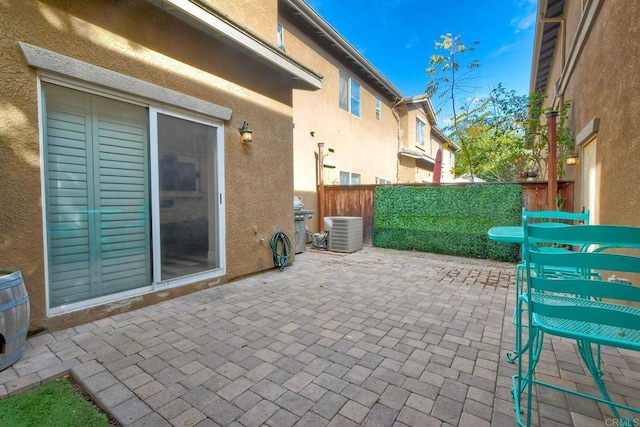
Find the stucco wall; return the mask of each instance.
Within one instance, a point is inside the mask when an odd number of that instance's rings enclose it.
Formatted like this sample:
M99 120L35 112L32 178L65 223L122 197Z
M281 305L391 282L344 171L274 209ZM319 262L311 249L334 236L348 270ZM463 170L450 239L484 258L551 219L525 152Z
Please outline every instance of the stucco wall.
M203 0L204 3L226 15L237 24L249 29L252 33L257 35L271 44L276 45L277 39L278 7L278 0Z
M57 327L92 319L156 301L273 267L269 239L273 232L280 230L293 237L292 198L293 194L291 78L264 67L256 60L229 45L207 36L143 0L119 2L96 0L90 2L11 0L0 3L0 27L4 36L0 39L0 71L3 83L0 87L0 157L4 160L0 188L1 207L0 214L0 264L22 269L31 302L31 329ZM233 109L232 118L225 124L226 234L227 277L191 285L53 318L46 319L40 150L38 115L37 73L27 65L18 45L19 40L30 44ZM248 145L240 142L238 129L246 119L253 130L254 142Z
M377 176L395 181L397 173L397 124L391 109L391 102L371 86L359 75L340 62L285 18L281 16L280 21L285 29L285 49L288 54L323 76L323 88L317 91L306 91L294 90L293 98L294 112L294 176L295 194L302 197L306 209L317 210L317 155L319 142L325 143L324 151L330 161L337 163L336 169L327 172L339 183L339 172L344 171L361 174L362 184L374 184ZM339 89L339 70L344 71L361 85L361 113L359 118L340 108L338 103ZM375 97L381 100L381 120L377 122L375 112ZM309 221L309 227L317 231L317 220ZM333 153L328 152L329 148L335 149Z
M640 3L634 0L621 0L614 2L603 1L563 94L564 99L572 102L569 123L574 137L595 118L600 118L600 126L597 135L597 220L601 223L622 224L640 226L640 188L636 184L639 169L637 161L640 157L640 122L635 119L636 112L640 110L640 41ZM580 18L582 1L570 0L566 4L567 28L567 46L571 46L576 36L577 22ZM557 48L547 90L550 103L553 98L553 84L561 77L561 53ZM582 206L581 195L582 181L580 164L569 169L576 181L576 205L578 209Z

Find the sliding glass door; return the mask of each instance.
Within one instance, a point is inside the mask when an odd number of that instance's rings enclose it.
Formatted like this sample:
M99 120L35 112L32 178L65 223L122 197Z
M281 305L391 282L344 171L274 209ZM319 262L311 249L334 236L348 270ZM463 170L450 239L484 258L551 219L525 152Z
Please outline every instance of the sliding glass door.
M216 269L220 267L218 213L218 195L216 141L217 128L210 125L179 117L157 113L158 143L158 176L160 215L160 232L161 280L163 281Z
M43 132L44 184L49 308L57 313L169 286L177 286L224 274L223 199L223 157L221 125L204 119L157 109L142 102L127 101L43 81Z

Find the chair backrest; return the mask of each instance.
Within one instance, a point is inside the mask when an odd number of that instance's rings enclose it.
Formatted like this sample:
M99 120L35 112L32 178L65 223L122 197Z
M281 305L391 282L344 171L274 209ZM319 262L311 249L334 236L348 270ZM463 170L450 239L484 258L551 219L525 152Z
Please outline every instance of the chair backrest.
M535 223L542 226L551 227L556 227L570 225L589 225L589 209L581 213L558 211L542 210L544 211L528 211L523 208L522 213L523 226L526 218L526 223ZM588 250L589 245L580 246L580 250ZM544 247L548 247L549 245L543 244L537 246ZM560 245L552 245L556 247Z
M548 210L540 211L529 211L523 208L522 213L522 218L527 217L530 224L531 223L554 222L564 223L568 225L576 225L580 224L587 225L589 224L589 209L581 213L558 211L552 211Z
M640 227L604 225L580 225L560 227L550 227L538 224L531 224L525 216L524 221L524 258L527 269L528 293L541 292L560 294L569 298L603 298L614 303L626 305L630 302L640 303L640 286L608 281L605 277L627 273L640 273ZM586 305L582 307L574 302L565 307L556 305L536 304L531 310L540 314L571 320L589 322L596 321L601 324L624 328L640 329L640 323L637 315L630 315L624 311ZM586 244L596 245L597 249L587 252L579 251L545 252L538 246L548 243L575 246L582 246ZM583 271L583 275L545 275L544 270L547 266L550 270L561 268ZM611 253L611 248L625 248L624 253ZM602 279L592 273L595 269L601 274Z

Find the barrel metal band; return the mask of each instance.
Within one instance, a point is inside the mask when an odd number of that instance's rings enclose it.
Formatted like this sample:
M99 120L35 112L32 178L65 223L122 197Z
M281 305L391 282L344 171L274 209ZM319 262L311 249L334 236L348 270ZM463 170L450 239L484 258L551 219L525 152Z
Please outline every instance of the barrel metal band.
M26 326L20 330L4 338L7 344L12 342L16 340L16 339L23 338L25 337L28 331L28 325Z
M13 308L24 303L29 300L28 299L28 295L24 295L14 300L4 304L0 305L0 312Z
M4 277L5 280L1 283L0 284L0 290L4 290L21 284L23 283L22 277L20 273L16 272ZM12 277L10 277L15 275L17 277L13 278Z

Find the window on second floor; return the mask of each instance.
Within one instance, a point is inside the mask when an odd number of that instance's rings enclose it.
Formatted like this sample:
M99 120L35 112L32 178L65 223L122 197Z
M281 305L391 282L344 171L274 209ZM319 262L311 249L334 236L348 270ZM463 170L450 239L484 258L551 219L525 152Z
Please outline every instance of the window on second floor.
M282 25L283 24L278 23L277 28L277 46L280 50L284 51L285 50L284 45L284 29Z
M420 119L416 119L416 145L422 148L426 147L425 146L425 130L426 126L424 122L423 123Z
M360 105L361 87L359 83L354 80L345 73L341 71L339 73L339 107L360 118Z
M391 180L386 178L376 177L376 184L392 184L392 182Z
M377 121L381 121L381 100L378 98L376 98L375 101L375 111L376 119Z
M356 173L353 173L345 171L340 171L340 185L360 185L361 183L361 175Z

